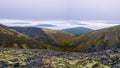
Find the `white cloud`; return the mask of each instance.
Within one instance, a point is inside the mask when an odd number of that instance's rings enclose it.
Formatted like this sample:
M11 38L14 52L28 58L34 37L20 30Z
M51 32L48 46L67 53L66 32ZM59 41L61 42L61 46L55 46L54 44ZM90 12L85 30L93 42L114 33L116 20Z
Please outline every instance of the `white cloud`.
M34 26L40 24L49 24L58 26L56 27L44 27L46 28L55 29L59 29L57 30L62 29L76 27L85 27L93 29L100 29L101 28L113 26L118 25L120 24L110 24L105 22L110 22L108 21L40 21L26 20L19 20L5 19L0 19L0 24L2 24L10 26ZM81 25L81 24L85 24L86 25ZM74 23L69 23L72 22Z
M84 26L90 28L95 29L99 29L112 26L118 25L120 24L110 24L105 22L110 22L108 21L83 21L80 23L85 24L89 24Z

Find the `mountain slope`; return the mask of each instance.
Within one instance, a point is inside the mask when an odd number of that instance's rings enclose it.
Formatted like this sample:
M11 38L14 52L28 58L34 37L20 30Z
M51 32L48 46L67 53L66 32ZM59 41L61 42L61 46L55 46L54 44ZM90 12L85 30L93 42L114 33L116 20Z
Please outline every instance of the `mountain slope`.
M18 31L31 37L37 40L44 42L46 44L47 44L58 47L59 49L59 47L67 45L71 42L76 38L76 35L75 35L71 33L64 32L56 30L42 28L30 27L11 27L14 29Z
M51 37L57 42L58 42L58 44L62 46L66 46L70 44L71 42L77 38L77 36L71 33L63 32L58 30L46 29L44 27L43 31Z
M87 33L91 31L92 31L92 29L81 27L75 27L77 28L73 28L63 29L62 31L71 33L79 35L82 34Z
M84 34L80 35L78 39L74 41L69 49L69 50L74 51L89 51L87 50L96 51L100 51L106 49L113 49L120 48L120 25L116 26L107 28L102 28L104 29L97 30Z
M32 38L33 38L44 43L45 44L53 45L54 46L58 47L60 45L58 43L53 40L50 36L45 33L42 29L34 27L11 27L14 29L18 31L31 37Z
M30 38L28 36L18 32L15 30L11 29L8 27L4 25L0 24L0 34L3 35L14 36L22 38Z
M44 48L43 44L37 41L33 40L29 37L28 36L17 31L6 26L0 24L0 47L9 47L22 48Z

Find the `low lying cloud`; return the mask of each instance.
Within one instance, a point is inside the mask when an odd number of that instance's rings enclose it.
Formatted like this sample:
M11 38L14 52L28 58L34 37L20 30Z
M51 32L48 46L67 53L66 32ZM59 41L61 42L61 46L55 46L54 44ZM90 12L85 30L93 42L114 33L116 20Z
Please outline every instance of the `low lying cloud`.
M25 20L18 20L4 19L0 19L0 24L3 24L9 26L36 26L34 27L38 26L42 28L47 28L60 30L61 29L69 28L80 27L84 27L93 29L97 30L95 29L99 29L112 26L119 25L118 22L120 21L117 21L117 23L111 23L111 21L39 21Z
M36 25L36 27L58 27L56 25L48 24L40 24Z
M31 24L26 22L14 22L14 23L10 23L10 24ZM9 23L8 24L9 24Z

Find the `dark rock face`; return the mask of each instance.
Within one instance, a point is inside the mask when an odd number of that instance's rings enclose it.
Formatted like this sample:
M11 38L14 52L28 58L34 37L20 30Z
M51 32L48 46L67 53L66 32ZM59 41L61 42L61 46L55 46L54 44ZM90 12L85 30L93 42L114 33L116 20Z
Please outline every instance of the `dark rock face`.
M119 68L120 66L119 67L120 61L120 57L115 57L111 58L112 62L111 64L112 68Z
M116 49L119 48L120 48L120 40L119 42L115 42L114 45L115 47L116 45Z
M34 67L35 68L43 66L44 65L39 63L42 62L42 57L40 56L34 56L32 57L26 57L28 58L24 61L28 64L23 68L33 68Z
M109 44L106 46L102 45L104 44L97 45L98 47L94 50L96 51L100 51L107 50L111 49L115 51L119 50L120 48L120 42L119 41L117 42L112 43L114 44ZM90 52L92 51L89 51L94 49L94 48L90 46L87 48L89 53ZM118 51L118 52L119 52L120 51Z
M101 45L98 45L97 49L96 47L96 51L103 51L104 49L104 45L102 43Z
M120 42L115 42L113 44L109 44L108 46L106 46L107 51L109 49L119 49L120 47Z
M15 67L20 67L20 64L18 63L16 63L12 66Z
M109 50L113 49L112 50L120 49L120 42L115 42L112 44L106 44L108 45L101 44L97 45L96 49L94 46L95 45L90 45L84 50L87 52L93 52L98 51Z
M104 55L102 56L100 56L100 62L105 64L109 64L109 58Z
M12 62L17 62L19 60L17 59L11 59L13 60L8 60Z
M1 61L0 62L0 68L4 68L9 66L7 62Z
M115 65L111 68L120 68L120 63Z
M95 48L93 46L95 45L91 45L86 48L86 52L95 52Z

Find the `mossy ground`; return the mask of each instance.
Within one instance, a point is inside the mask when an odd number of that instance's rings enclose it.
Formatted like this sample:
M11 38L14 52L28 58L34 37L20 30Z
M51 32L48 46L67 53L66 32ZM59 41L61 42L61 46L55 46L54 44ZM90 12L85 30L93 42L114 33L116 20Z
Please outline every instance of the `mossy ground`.
M76 57L72 56L72 54L67 56L67 54L65 57L65 54L63 54L63 52L59 52L53 51L49 50L51 51L44 50L30 49L15 49L1 48L0 51L0 61L4 61L9 63L7 64L11 64L20 63L20 67L22 67L26 66L29 62L24 61L28 58L26 57L34 57L35 55L43 57L42 58L42 60L38 63L40 63L44 64L40 67L53 68L110 68L112 67L108 64L106 64L99 62L99 59L101 58L97 57L91 57L84 54ZM110 57L120 57L120 54L110 54ZM16 61L11 61L11 60L15 60ZM65 51L64 53L67 53ZM62 55L57 55L60 54ZM34 60L36 60L35 58Z

